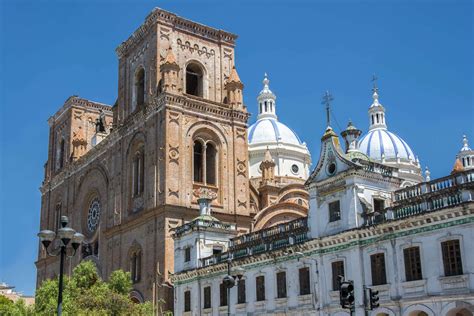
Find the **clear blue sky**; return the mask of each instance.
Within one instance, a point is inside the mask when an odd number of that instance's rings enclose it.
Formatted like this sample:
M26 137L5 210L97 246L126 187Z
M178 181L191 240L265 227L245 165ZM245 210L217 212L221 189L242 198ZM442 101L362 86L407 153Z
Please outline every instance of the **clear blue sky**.
M289 1L126 1L0 1L0 95L0 230L0 281L6 281L28 294L33 294L36 276L34 263L37 253L36 233L39 229L40 199L39 187L43 178L43 166L47 158L48 132L47 119L73 94L112 105L117 95L117 60L114 49L139 26L153 7L158 6L193 20L238 34L236 61L239 74L245 85L245 102L252 113L256 112L256 99L264 72L269 72L272 90L277 94L277 109L280 120L291 126L308 145L316 162L319 152L319 140L324 128L324 113L320 98L327 88L334 94L334 112L339 125L345 126L349 117L364 132L368 126L367 109L371 102L371 77L374 72L379 76L380 101L386 107L388 128L397 133L409 143L424 165L430 166L432 177L440 177L449 173L461 144L461 135L466 132L474 146L473 119L473 1Z

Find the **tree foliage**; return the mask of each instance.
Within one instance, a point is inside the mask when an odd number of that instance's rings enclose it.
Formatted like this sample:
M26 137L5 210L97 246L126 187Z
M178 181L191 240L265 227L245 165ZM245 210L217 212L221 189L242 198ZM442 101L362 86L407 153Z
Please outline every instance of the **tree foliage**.
M20 299L15 302L14 302L8 298L2 295L0 295L0 315L10 316L25 316L34 315L34 311L33 307L27 306L24 301L23 299Z
M84 261L74 269L71 278L64 277L63 306L63 315L148 315L152 314L152 308L150 303L137 304L133 303L129 296L132 286L130 273L119 270L112 272L108 282L103 281L98 274L95 265L90 261ZM56 311L58 291L58 279L44 281L36 292L35 315L54 315Z

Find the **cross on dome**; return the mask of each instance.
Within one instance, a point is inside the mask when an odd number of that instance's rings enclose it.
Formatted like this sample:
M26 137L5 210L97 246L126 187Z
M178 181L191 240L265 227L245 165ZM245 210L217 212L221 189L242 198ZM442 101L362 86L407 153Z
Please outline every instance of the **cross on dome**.
M258 102L259 112L257 119L266 118L270 118L277 119L276 112L276 97L274 93L270 90L269 85L270 79L269 81L267 73L265 73L264 78L262 82L263 84L263 88L259 94L257 98Z
M373 102L369 108L369 120L370 118L369 130L378 128L383 129L387 129L385 118L385 110L382 104L379 103L378 87L376 83L378 78L374 74L372 79L373 85L373 90L372 88L373 93L372 98L373 98Z

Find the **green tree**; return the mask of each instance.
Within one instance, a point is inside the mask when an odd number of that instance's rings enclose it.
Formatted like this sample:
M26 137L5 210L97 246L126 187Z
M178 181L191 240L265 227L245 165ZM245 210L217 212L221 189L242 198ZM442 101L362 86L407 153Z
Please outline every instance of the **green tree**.
M0 295L0 315L5 316L25 316L34 315L34 311L33 307L27 306L24 301L23 299L20 299L15 302L2 295Z
M130 274L121 270L114 271L110 276L108 282L103 281L98 274L95 265L90 261L84 261L75 268L70 278L65 278L63 297L63 315L148 315L152 314L152 308L150 302L142 304L134 304L130 298L129 294L132 289L132 285ZM56 311L58 288L58 279L44 281L36 293L36 306L35 310L37 315L54 315Z

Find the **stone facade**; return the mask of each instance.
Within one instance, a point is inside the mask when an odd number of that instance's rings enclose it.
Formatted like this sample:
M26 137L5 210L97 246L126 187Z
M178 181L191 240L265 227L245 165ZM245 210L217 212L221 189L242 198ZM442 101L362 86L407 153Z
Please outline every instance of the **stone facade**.
M203 187L214 191L218 195L213 204L216 216L238 223L239 232L247 232L250 228L247 138L246 128L249 114L241 101L242 88L235 84L226 87L234 65L235 35L186 20L166 11L155 9L135 33L117 48L119 59L119 83L118 100L113 107L75 97L69 98L64 105L50 120L51 129L45 179L42 186L41 229L54 229L60 215L68 215L72 227L86 235L86 243L75 257L66 263L68 272L84 258L95 260L101 274L105 278L115 269L130 269L129 249L141 249L141 275L133 286L136 300L151 299L156 267L161 275L158 285L166 281L173 270L173 243L168 230L196 217L198 210L195 191ZM212 185L193 181L193 141L197 138L212 142L216 148L216 179ZM41 247L36 264L38 271L38 284L58 272L58 258L47 257ZM202 71L197 83L201 92L194 95L186 93L187 67L192 63ZM136 153L141 153L141 187L137 195L132 187L138 174L133 168ZM106 132L96 132L96 121L100 116L105 117ZM172 304L171 290L160 288L159 297ZM160 67L168 62L175 63L174 67ZM223 99L231 93L230 102Z

